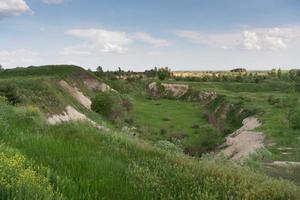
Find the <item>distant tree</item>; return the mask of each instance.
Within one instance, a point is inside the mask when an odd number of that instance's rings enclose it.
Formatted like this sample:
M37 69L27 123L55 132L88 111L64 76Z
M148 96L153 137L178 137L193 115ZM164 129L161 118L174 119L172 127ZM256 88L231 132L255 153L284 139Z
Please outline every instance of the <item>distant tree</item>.
M277 77L280 79L282 76L282 72L280 68L279 68L277 72Z
M2 65L0 63L0 71L4 70Z
M289 77L291 80L295 80L295 79L298 75L299 74L298 71L300 70L294 69L293 69L289 71Z
M270 76L276 76L277 72L276 74L277 70L274 68L273 68L270 73Z
M98 73L103 73L103 69L102 66L98 66L96 70Z
M237 68L230 70L230 72L246 72L248 71L244 68Z
M156 66L154 69L149 70L145 70L144 74L148 77L156 77L157 75L158 70Z
M157 73L159 79L161 80L165 80L166 78L170 78L171 76L171 70L167 67L162 67L164 68L160 68Z

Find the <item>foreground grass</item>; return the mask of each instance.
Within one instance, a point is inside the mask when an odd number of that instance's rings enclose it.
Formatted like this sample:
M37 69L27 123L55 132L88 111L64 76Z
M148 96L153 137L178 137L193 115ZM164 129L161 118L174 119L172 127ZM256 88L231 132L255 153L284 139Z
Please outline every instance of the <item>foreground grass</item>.
M157 149L142 141L135 139L131 139L124 135L117 133L104 133L86 124L68 124L53 126L48 126L38 110L31 107L16 108L2 103L0 107L0 139L9 148L15 149L23 158L30 161L31 165L24 165L24 169L35 171L38 178L27 181L43 180L44 185L39 183L40 192L51 191L61 198L70 199L297 199L299 194L299 188L288 182L275 180L266 176L227 161L208 159L199 160L190 158L182 154ZM5 167L0 168L0 172L5 175L6 179L11 182L11 188L15 190L15 199L23 199L28 196L18 197L18 185L12 181L16 175L11 176L4 170L8 167L4 165L1 158L0 165ZM37 190L32 190L24 187L27 193L35 195ZM5 154L7 159L14 159L14 154ZM38 166L45 167L47 173L38 170ZM34 199L48 199L38 196ZM49 199L51 199L51 192L49 192ZM2 192L4 186L0 186ZM1 152L5 152L2 147Z

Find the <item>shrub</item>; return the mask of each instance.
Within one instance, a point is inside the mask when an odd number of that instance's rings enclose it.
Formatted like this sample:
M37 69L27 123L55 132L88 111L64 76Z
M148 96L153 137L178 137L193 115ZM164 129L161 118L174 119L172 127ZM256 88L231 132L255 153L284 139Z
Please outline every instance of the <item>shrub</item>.
M169 68L167 67L163 68L160 68L157 73L158 75L159 80L165 80L167 78L171 77L171 72Z
M14 85L10 84L2 84L4 85L0 85L0 96L3 96L7 98L8 102L12 104L12 105L16 105L16 104L21 102L20 99L19 95L17 94L16 87Z
M110 120L114 122L119 122L123 121L124 118L128 118L128 114L133 110L133 102L131 98L127 95L123 95L115 92L105 92L97 95L92 99L92 102L91 109L96 112L102 115Z
M300 129L300 106L295 106L294 108L290 110L289 115L289 120L290 124L293 129Z
M280 103L280 99L277 98L271 95L271 96L268 97L268 101L270 105L274 105Z
M223 142L223 138L219 131L211 126L207 125L209 126L204 126L200 127L199 132L199 134L196 134L187 138L184 142L185 150L186 153L193 156L199 156L203 153L205 153L213 149L222 142Z
M166 140L161 140L157 142L156 145L158 147L164 150L176 153L183 153L183 150L179 147L173 143Z
M122 94L121 97L123 107L128 111L126 112L130 112L132 111L134 106L133 101L133 100L130 96L126 94Z
M91 109L94 111L107 117L111 112L112 110L113 105L117 103L118 101L118 97L115 93L111 92L105 92L100 94L99 94L95 96L92 100Z

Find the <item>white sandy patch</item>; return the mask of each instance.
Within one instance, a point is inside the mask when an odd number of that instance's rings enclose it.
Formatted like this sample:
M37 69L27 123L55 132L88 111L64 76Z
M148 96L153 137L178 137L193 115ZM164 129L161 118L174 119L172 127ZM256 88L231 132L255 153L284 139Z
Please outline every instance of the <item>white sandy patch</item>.
M67 122L76 121L86 121L90 123L97 128L103 130L107 131L110 130L103 126L101 126L84 115L71 106L67 106L65 111L61 114L58 114L50 116L47 120L49 124L54 125Z
M69 85L66 81L62 80L59 83L64 89L80 103L84 106L89 109L91 108L91 102L90 98L84 95L77 87L73 87Z
M84 84L89 90L93 90L103 92L107 92L113 90L111 87L106 84L102 82L97 81L99 80L90 79L86 79L88 80L84 80Z
M282 161L275 161L271 163L266 164L272 166L287 167L300 167L300 162L283 161Z
M166 91L170 93L173 97L179 98L186 94L188 92L189 86L184 84L172 84L162 83L161 85L163 86ZM158 90L157 83L155 82L152 83L148 85L150 91L155 94L156 92L157 94Z
M227 137L226 141L224 145L227 146L222 152L225 156L229 157L233 160L241 160L247 157L251 154L255 152L259 149L264 147L263 140L264 142L264 137L263 133L259 132L257 132L251 131L254 129L262 125L261 124L258 120L259 119L252 117L250 117L243 120L243 126L239 129Z

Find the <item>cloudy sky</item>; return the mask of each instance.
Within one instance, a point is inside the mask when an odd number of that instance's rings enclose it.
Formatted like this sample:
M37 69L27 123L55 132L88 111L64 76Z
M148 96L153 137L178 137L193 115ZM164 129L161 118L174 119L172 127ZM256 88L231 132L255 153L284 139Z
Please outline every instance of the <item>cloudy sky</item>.
M168 66L175 70L217 70L230 69L234 67L245 67L249 69L269 69L274 67L289 68L300 67L300 0L139 0L0 0L0 64L7 68L22 66L50 64L74 64L93 69L100 65L107 69L115 69L120 66L124 69L131 69L139 71L157 66Z

